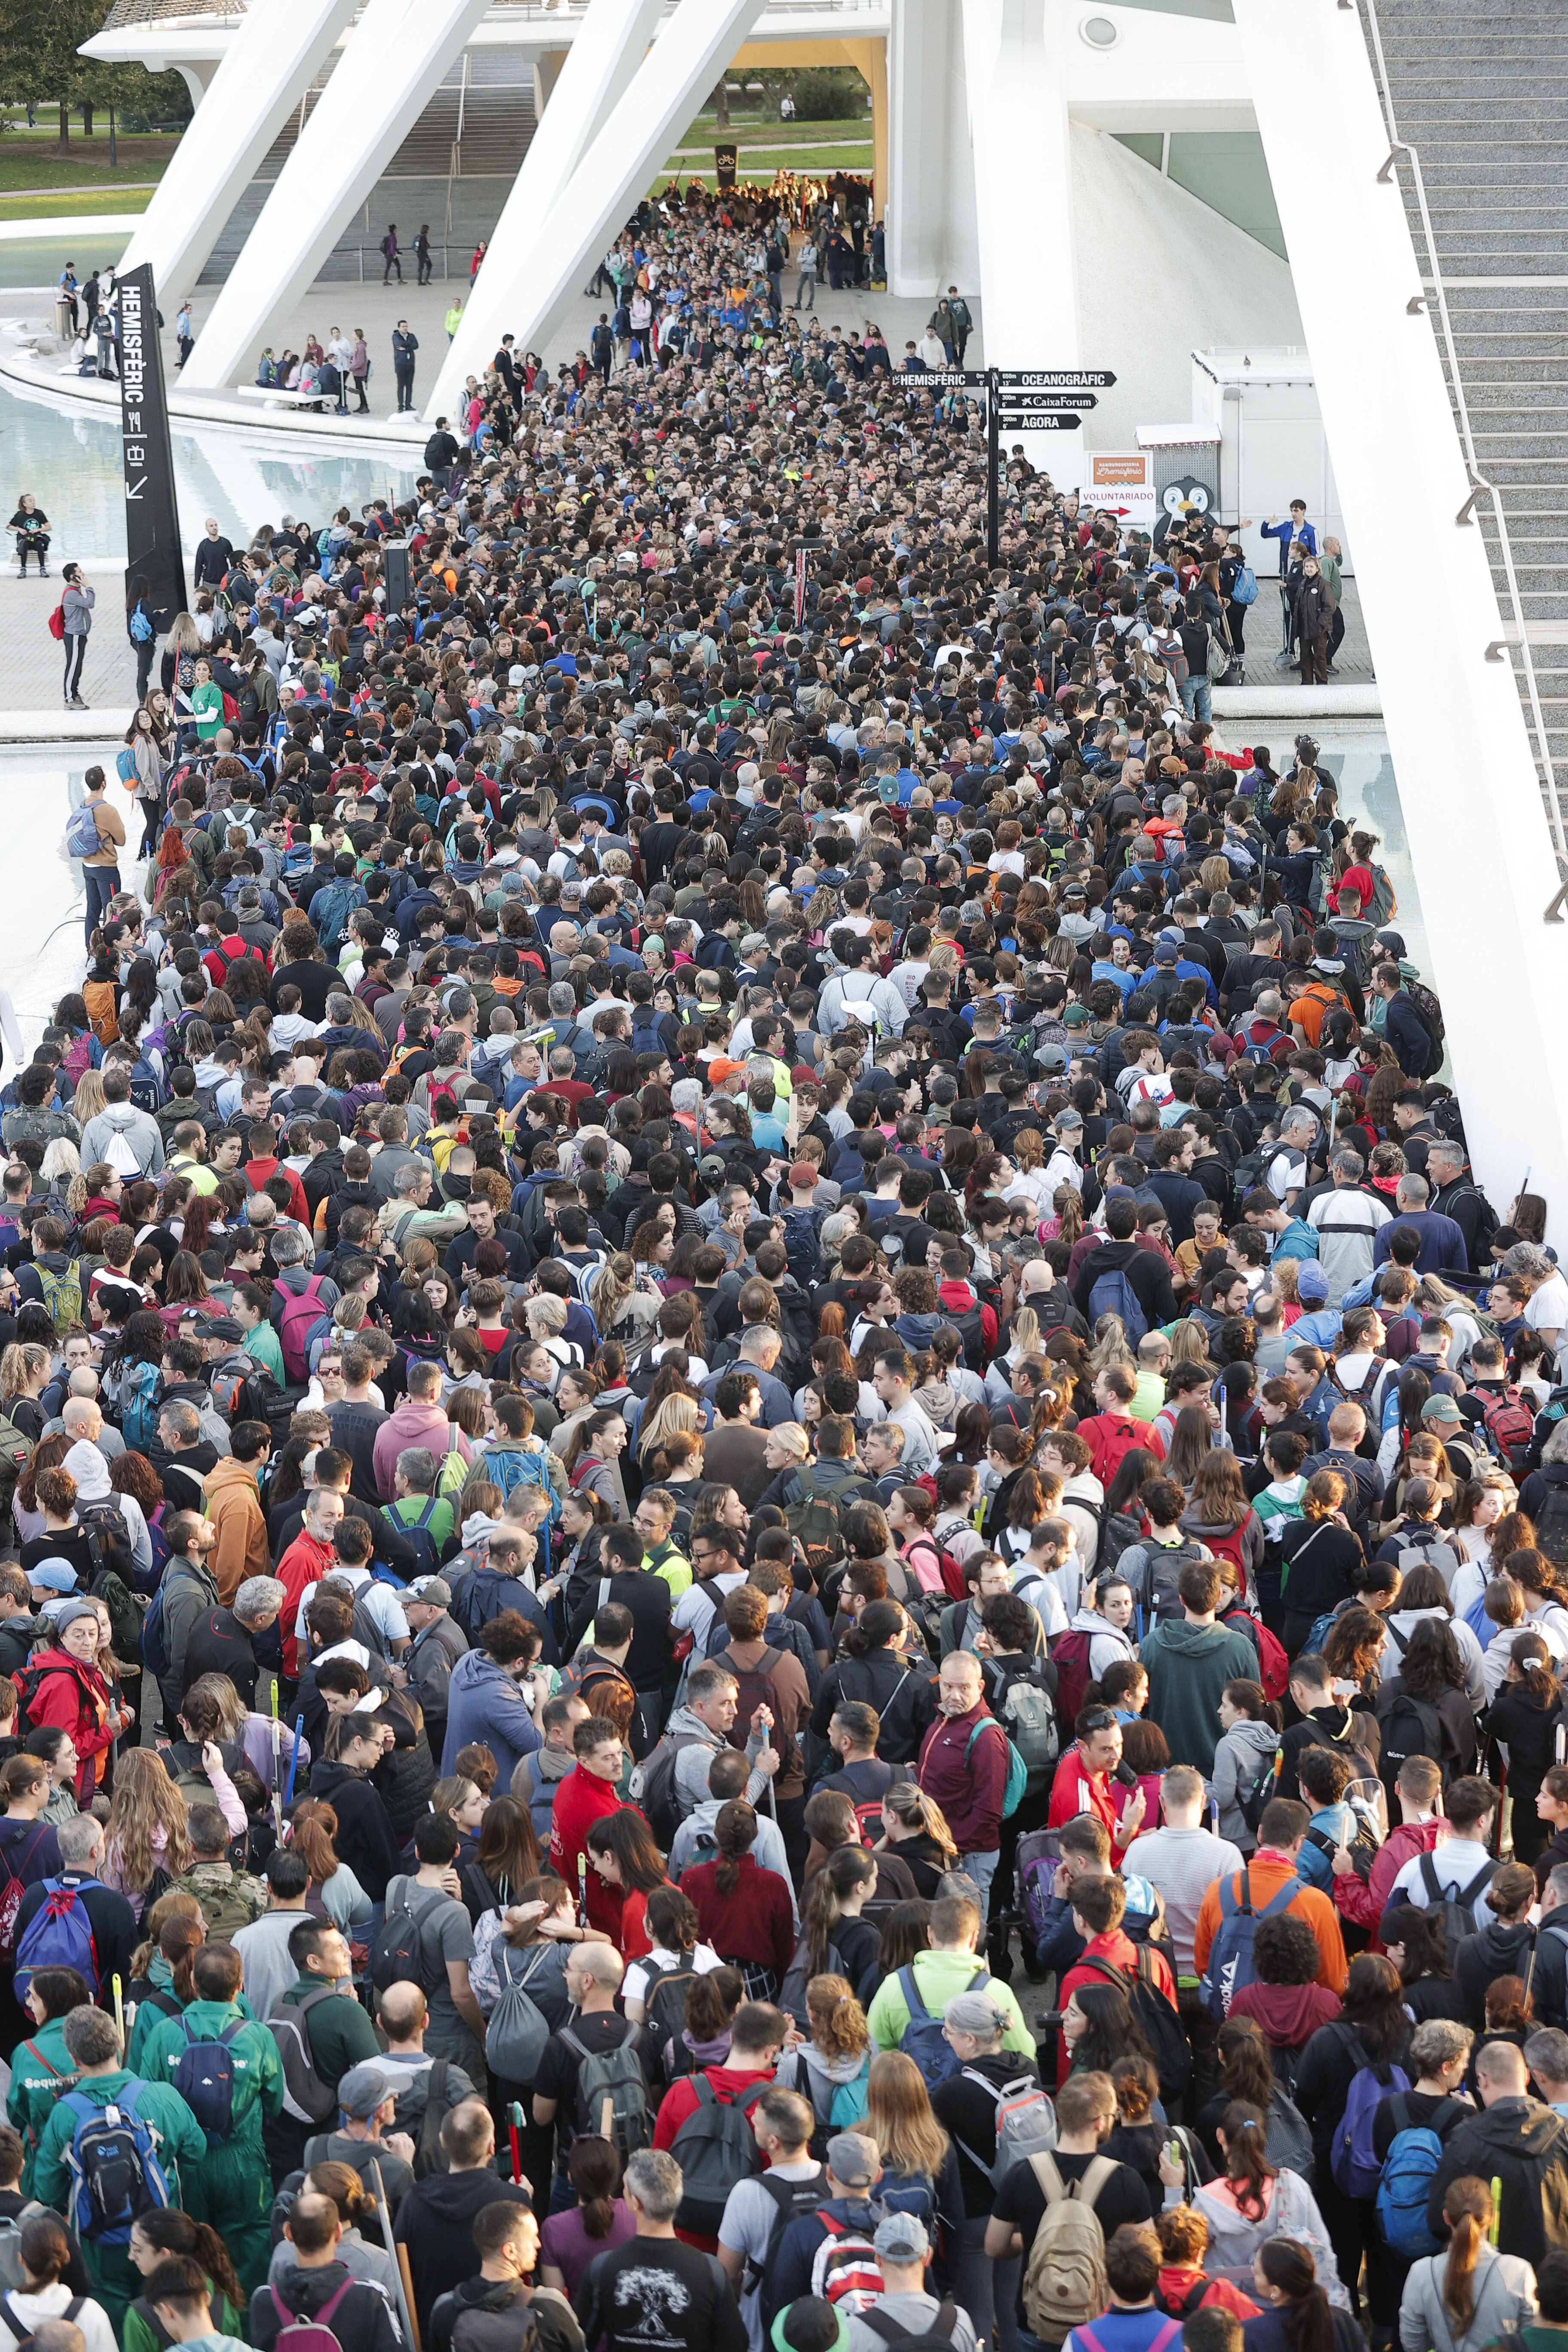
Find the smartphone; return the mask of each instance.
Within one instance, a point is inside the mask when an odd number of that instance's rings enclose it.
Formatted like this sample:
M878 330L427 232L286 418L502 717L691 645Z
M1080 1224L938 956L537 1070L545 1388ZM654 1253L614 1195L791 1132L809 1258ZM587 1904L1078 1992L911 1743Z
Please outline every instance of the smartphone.
M1184 2152L1179 2140L1172 2139L1165 2144L1166 2161L1173 2167L1184 2167Z

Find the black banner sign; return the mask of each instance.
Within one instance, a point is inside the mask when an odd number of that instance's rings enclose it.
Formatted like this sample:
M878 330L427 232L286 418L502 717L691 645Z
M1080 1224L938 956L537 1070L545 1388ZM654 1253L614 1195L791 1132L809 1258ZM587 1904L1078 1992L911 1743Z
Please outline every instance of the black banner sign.
M719 189L732 189L736 184L738 150L734 143L719 143L714 148L716 183Z
M168 417L151 265L143 264L117 279L120 322L118 352L121 373L122 460L125 500L128 581L144 578L149 609L174 614L186 610L187 600L176 505Z

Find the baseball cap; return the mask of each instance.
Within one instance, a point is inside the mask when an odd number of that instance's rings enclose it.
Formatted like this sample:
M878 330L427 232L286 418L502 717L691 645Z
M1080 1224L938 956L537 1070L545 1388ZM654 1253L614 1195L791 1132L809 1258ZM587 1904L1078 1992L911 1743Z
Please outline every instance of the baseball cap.
M698 1163L698 1174L711 1180L721 1179L727 1173L727 1162L720 1154L710 1153L702 1157Z
M198 1336L237 1342L243 1337L242 1328L236 1318L220 1315L197 1318L193 1327Z
M1153 952L1155 961L1162 964L1174 964L1178 960L1178 948L1174 941L1162 938L1155 942Z
M407 1588L407 1597L442 1609L449 1606L452 1598L451 1588L445 1579L436 1574L415 1579Z
M56 1558L38 1560L25 1571L28 1583L57 1594L74 1592L78 1584L78 1572L68 1561Z
M894 2261L923 2261L929 2250L929 2239L923 2224L914 2214L895 2210L877 2226L873 2238L874 2250L877 2254Z
M337 2101L340 2109L353 2121L368 2121L394 2093L395 2085L386 2070L376 2062L366 2060L353 2066L342 2078L338 2085Z
M1086 1005L1075 1003L1068 1005L1063 1015L1064 1026L1072 1030L1086 1028L1089 1025L1093 1017L1089 1009Z
M847 2131L831 2138L826 2147L826 2163L836 2181L845 2188L869 2188L877 2179L881 2166L880 2153L875 2141L866 2135Z
M1044 1072L1056 1073L1065 1071L1067 1065L1067 1056L1063 1049L1058 1045L1048 1044L1037 1048L1034 1058L1037 1068Z
M1462 1423L1463 1416L1451 1397L1446 1394L1438 1394L1429 1398L1422 1409L1421 1418L1424 1423L1439 1421L1458 1424Z
M788 1180L792 1187L798 1187L804 1189L815 1188L818 1181L818 1173L811 1163L801 1161L792 1164L788 1171Z
M734 1074L745 1074L746 1066L743 1061L729 1058L716 1058L708 1065L708 1074L710 1084L714 1087L722 1083Z
M1326 1300L1328 1293L1327 1278L1321 1266L1310 1262L1302 1262L1299 1266L1297 1277L1297 1290L1299 1298Z

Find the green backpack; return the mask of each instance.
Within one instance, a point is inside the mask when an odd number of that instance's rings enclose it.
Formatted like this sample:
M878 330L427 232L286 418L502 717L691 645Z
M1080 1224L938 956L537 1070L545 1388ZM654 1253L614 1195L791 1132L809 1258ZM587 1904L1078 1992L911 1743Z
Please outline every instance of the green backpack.
M34 1270L43 1289L43 1302L48 1309L56 1334L64 1334L82 1319L82 1292L80 1273L75 1263L70 1263L62 1275L35 1262Z

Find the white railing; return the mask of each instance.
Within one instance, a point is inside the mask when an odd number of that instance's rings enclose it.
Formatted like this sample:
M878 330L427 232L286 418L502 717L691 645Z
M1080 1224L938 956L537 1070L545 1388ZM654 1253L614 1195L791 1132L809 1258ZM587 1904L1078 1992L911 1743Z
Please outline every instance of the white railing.
M1390 143L1390 152L1377 177L1386 184L1392 177L1402 156L1409 167L1426 251L1426 272L1422 282L1430 286L1447 364L1470 491L1455 519L1458 525L1470 527L1477 500L1484 496L1490 500L1521 657L1535 752L1544 789L1555 848L1568 886L1568 847L1551 749L1505 513L1499 489L1480 472L1450 318L1443 275L1417 150L1399 135L1374 0L1360 0L1373 55L1379 99ZM1506 659L1508 642L1500 641L1487 646L1488 659ZM1558 900L1553 900L1547 919L1562 920ZM1352 0L1338 0L1342 9L1352 5ZM1413 298L1411 309L1419 308L1422 298Z

